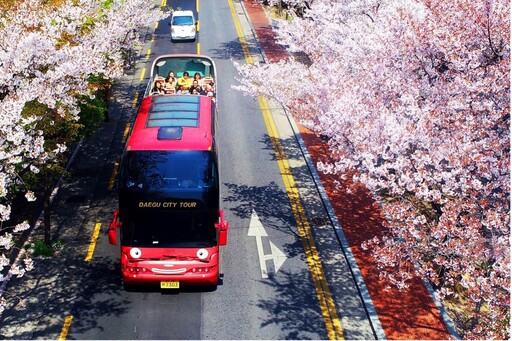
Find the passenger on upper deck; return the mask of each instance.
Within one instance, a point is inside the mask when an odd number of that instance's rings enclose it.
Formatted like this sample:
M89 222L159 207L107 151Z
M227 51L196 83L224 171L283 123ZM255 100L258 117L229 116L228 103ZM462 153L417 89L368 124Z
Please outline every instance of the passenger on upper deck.
M194 79L192 85L189 90L189 93L192 94L200 94L201 90L202 92L202 87L200 85L198 80Z
M200 83L202 78L201 74L198 72L196 72L193 77L193 79L198 81Z
M175 90L177 84L177 80L173 71L169 71L168 75L165 79L165 89L166 91Z
M163 82L159 81L157 81L156 80L155 85L152 91L152 94L164 94L165 92L163 86Z
M189 90L192 85L192 80L193 79L189 78L189 73L186 71L185 70L182 77L178 79L177 84L178 89L179 91L180 89L181 93L185 93L188 89Z
M212 83L209 84L208 83L200 93L201 95L205 95L212 98L212 101L215 102L216 100L216 96Z

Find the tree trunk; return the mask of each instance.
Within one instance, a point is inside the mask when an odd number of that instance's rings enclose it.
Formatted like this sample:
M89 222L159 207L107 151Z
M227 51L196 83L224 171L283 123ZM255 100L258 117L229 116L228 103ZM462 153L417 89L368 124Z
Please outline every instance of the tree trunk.
M108 83L106 84L104 84L104 95L106 103L106 110L104 120L104 122L109 122L109 114L110 108L109 104L111 95L111 85L109 81L103 81Z
M50 209L50 203L51 191L49 178L48 171L45 171L44 178L44 189L43 202L43 206L44 212L43 210L44 236L44 240L45 244L50 245L51 241L51 232Z
M482 308L483 299L480 299L476 304L473 315L471 328L472 332L479 322L480 316L481 306Z

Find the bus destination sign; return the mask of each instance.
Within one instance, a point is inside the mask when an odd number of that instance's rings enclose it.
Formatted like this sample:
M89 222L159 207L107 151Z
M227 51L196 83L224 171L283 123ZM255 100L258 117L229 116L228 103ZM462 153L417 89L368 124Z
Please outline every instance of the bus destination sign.
M166 201L162 202L158 201L141 201L137 204L139 208L173 208L190 209L197 208L197 202L193 201Z

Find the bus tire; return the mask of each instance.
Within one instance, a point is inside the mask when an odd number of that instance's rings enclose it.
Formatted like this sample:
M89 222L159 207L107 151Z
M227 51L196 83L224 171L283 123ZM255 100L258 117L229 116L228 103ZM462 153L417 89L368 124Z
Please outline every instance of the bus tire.
M217 290L218 284L212 284L214 285L210 285L206 286L204 291L207 292L213 292Z
M133 292L138 291L139 286L138 286L134 284L128 284L123 282L123 286L125 291L129 292Z

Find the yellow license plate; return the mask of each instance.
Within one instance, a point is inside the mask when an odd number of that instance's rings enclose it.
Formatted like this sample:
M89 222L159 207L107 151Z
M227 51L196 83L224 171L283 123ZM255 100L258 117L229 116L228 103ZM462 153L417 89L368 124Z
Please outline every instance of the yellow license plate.
M179 286L179 281L161 281L160 284L160 288L163 289L177 289L181 286Z

